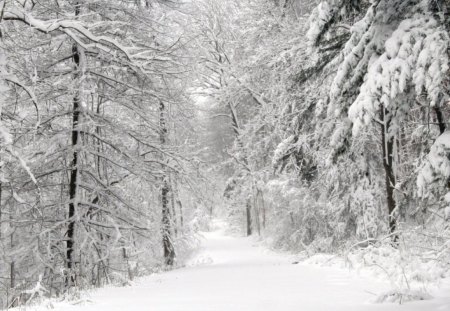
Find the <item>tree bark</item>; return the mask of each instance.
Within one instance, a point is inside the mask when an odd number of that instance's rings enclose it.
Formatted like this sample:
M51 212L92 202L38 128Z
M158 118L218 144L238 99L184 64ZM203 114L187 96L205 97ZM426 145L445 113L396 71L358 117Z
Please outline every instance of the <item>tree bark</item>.
M257 189L253 191L254 195L253 206L254 204L254 217L256 225L256 228L259 236L261 235L261 231L260 212L260 207L258 193L259 190L255 187L253 188Z
M436 115L440 132L440 134L443 134L445 132L446 128L446 124L445 122L443 113L440 107L434 107L434 108Z
M180 226L182 233L183 231L184 224L183 209L182 204L180 200L181 199L177 199L177 204L179 208Z
M162 187L161 191L162 209L162 231L163 249L164 261L166 265L170 266L174 264L175 253L172 241L171 232L170 228L171 228L170 210L169 201L169 194L170 188L168 182L168 178L167 173L164 178ZM167 132L165 105L161 100L159 109L160 115L160 141L162 147L166 144Z
M10 263L10 287L12 294L11 299L11 303L8 305L11 307L16 307L18 306L18 302L16 299L15 291L14 289L16 286L16 276L15 278L16 272L15 265L15 261L13 258ZM10 250L13 251L15 245L14 244L14 230L11 230L10 243ZM13 221L12 210L11 205L10 208L9 214L10 227L11 229Z
M262 209L262 225L263 229L265 229L266 223L266 207L263 193L260 189L260 194Z
M66 251L67 262L66 266L67 270L66 285L68 287L72 286L74 282L73 271L74 268L73 255L75 240L75 216L77 208L78 176L78 166L79 158L78 147L80 135L79 122L80 124L80 94L76 90L73 100L72 129L71 139L72 155L72 160L70 165L69 196L68 223ZM80 78L80 51L78 46L75 42L72 47L73 53L73 61L75 65L74 81ZM80 16L80 6L77 2L75 5L75 16Z
M395 184L396 184L394 171L393 166L393 153L394 141L393 137L389 137L389 133L390 121L386 117L387 111L383 107L380 112L381 128L381 136L383 155L383 165L385 174L386 199L388 211L388 217L389 233L391 234L391 238L394 243L398 243L398 234L395 233L397 228L397 222L394 214L396 207L396 203L394 197Z
M162 228L163 242L164 260L165 264L169 266L173 265L175 256L170 229L170 214L168 194L169 192L169 187L167 181L163 181L163 186L161 191L162 195Z
M246 212L247 228L247 236L253 235L252 234L252 226L251 211L251 207L250 200L247 200L246 208Z
M178 235L178 232L177 215L175 203L175 191L174 186L175 188L174 182L171 178L170 181L171 181L170 184L171 186L169 190L170 192L171 212L171 217L173 228L173 232L175 237L179 236Z

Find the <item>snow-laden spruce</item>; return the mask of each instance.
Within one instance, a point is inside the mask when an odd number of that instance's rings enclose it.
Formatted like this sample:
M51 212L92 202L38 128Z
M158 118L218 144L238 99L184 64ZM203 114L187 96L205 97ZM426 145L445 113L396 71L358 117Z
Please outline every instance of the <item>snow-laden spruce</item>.
M329 113L337 115L347 111L346 106L339 99L354 87L358 87L358 81L363 80L358 97L351 104L349 115L354 123L355 131L372 120L377 114L381 106L394 110L404 110L403 105L411 106L416 102L412 99L405 99L397 108L391 104L401 95L406 93L410 94L410 88L414 88L416 97L425 94L431 106L441 105L444 99L443 83L448 67L448 59L447 50L449 39L447 32L431 12L427 12L424 8L424 1L396 1L375 1L362 19L351 27L351 36L344 48L339 59L339 66L330 90L330 100Z
M421 97L423 93L427 98L430 106L440 106L445 98L444 96L443 83L448 73L448 56L447 51L449 44L448 34L430 14L421 15L416 13L411 18L404 20L385 42L384 51L380 56L376 53L364 53L365 58L369 59L367 73L359 94L355 101L351 106L348 113L354 124L353 129L355 135L361 127L366 126L376 117L381 106L391 111L395 111L392 119L394 123L390 128L397 131L405 117L417 102L411 97L411 89L415 89L415 95Z
M384 171L390 230L392 235L397 227L395 214L400 202L397 196L404 178L399 173L399 158L403 148L400 144L405 134L405 124L419 115L428 110L428 117L422 115L421 120L428 118L426 122L430 122L429 112L435 112L440 133L446 129L443 108L448 99L448 80L449 60L448 51L450 39L443 16L439 11L441 7L427 0L414 0L410 1L396 0L377 0L369 3L362 17L351 26L346 42L339 55L329 65L331 71L336 67L334 78L329 90L328 103L328 117L335 125L330 144L334 150L333 155L342 154L361 133L372 133L378 142L382 153L381 161ZM311 45L329 47L329 39L320 41L320 36L338 36L345 20L351 21L355 16L345 11L354 4L349 1L323 1L311 15L309 39Z

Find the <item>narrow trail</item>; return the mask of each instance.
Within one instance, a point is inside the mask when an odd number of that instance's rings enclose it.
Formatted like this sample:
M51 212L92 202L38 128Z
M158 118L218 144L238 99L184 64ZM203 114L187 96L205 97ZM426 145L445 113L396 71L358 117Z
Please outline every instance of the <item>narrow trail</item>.
M54 305L52 310L117 311L137 310L160 311L270 311L313 311L328 310L332 311L399 310L416 311L414 310L441 311L450 310L450 301L443 298L410 303L404 305L392 304L374 304L370 302L374 294L388 289L386 284L357 276L354 272L333 268L325 268L292 263L288 256L277 254L259 247L253 246L251 239L227 236L223 222L215 221L215 230L204 234L205 238L202 248L196 256L190 260L187 267L143 278L136 282L133 286L119 288L111 287L100 289L91 294L90 302L79 305Z

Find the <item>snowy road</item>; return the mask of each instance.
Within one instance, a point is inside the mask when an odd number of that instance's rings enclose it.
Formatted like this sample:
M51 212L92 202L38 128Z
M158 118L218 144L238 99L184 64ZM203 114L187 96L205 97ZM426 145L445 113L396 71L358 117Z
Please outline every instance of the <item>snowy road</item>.
M225 236L223 224L216 222L216 230L206 234L202 249L190 262L186 268L176 270L143 278L130 287L101 289L91 294L90 302L76 305L62 304L54 304L54 310L107 311L145 310L152 311L273 311L313 311L328 310L333 311L372 310L376 311L395 310L405 310L409 311L422 310L430 311L434 310L445 311L450 310L450 300L446 298L437 298L429 301L409 303L404 305L392 304L375 304L369 303L376 293L388 289L385 284L359 277L354 273L335 268L324 268L299 264L294 266L287 257L253 246L250 239Z

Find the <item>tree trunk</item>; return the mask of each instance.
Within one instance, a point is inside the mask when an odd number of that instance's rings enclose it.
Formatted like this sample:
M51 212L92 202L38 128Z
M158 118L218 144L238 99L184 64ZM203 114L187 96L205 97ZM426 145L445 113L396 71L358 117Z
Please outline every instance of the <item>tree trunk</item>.
M398 234L395 233L396 231L397 224L395 216L396 203L394 197L395 184L396 184L394 171L393 166L393 155L394 139L391 137L389 137L389 131L390 121L386 117L386 110L383 108L380 113L381 127L381 136L383 155L383 165L385 172L386 199L388 211L389 222L389 233L391 234L393 243L398 243Z
M254 194L254 201L253 199L254 205L254 217L257 231L259 236L261 235L261 231L260 216L260 206L258 196L258 190L254 190L253 192ZM254 188L256 189L256 187Z
M177 237L178 235L178 231L177 216L175 204L175 194L174 183L171 179L171 183L170 184L171 186L169 190L170 192L171 212L171 217L173 229L174 236Z
M266 206L265 204L263 192L260 190L259 189L260 200L261 198L262 214L262 228L265 229L266 223Z
M131 281L133 281L134 277L134 274L131 266L129 260L129 258L126 247L124 245L122 248L122 254L124 261L125 261L128 274L128 276Z
M16 299L15 290L14 290L16 286L16 281L15 274L16 276L15 262L13 258L12 259L10 265L10 287L12 295L11 296L11 302L8 307L16 307L18 306L18 302ZM11 230L10 243L10 250L13 251L14 245L14 230ZM10 226L11 228L13 222L12 209L10 206L10 214L9 218L10 222Z
M166 180L164 181L163 186L161 191L162 195L162 226L163 244L164 258L165 264L170 266L173 265L175 256L170 229L170 212L168 199L169 187Z
M446 129L446 125L443 113L440 107L434 107L434 108L436 115L440 132L440 134L442 134L444 133Z
M72 131L71 137L72 159L70 166L69 194L68 225L67 235L66 258L67 262L66 266L67 270L66 285L68 287L72 286L74 282L73 270L74 268L73 255L75 239L75 216L77 208L78 176L78 169L79 155L78 151L80 135L79 122L80 124L80 94L76 91L73 100ZM80 79L80 53L78 45L74 43L72 48L73 52L73 59L75 66L74 80ZM75 16L80 16L80 7L77 2L75 5Z
M180 226L182 233L183 231L184 224L183 209L182 204L180 200L181 199L177 199L177 204L179 208L180 222Z
M246 212L247 228L247 236L253 235L252 234L252 226L251 211L251 207L250 200L247 200L246 208Z
M161 191L162 209L162 233L163 247L164 261L166 265L170 266L174 264L175 253L172 241L170 226L171 227L170 211L169 200L168 194L169 195L170 188L168 182L168 178L167 173L164 178L162 187ZM165 111L165 105L161 100L160 105L160 141L162 147L166 144L167 129Z

